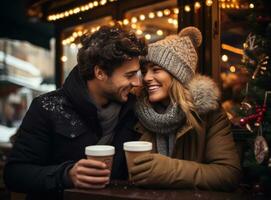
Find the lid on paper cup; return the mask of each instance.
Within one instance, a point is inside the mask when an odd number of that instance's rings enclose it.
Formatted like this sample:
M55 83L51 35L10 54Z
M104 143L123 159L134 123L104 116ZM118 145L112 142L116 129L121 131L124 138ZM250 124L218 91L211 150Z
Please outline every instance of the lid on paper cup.
M123 145L124 150L127 151L137 152L146 151L151 151L152 149L152 144L151 142L141 141L134 141L130 142L125 142Z
M106 145L91 145L93 146L89 146L85 147L85 154L89 156L110 156L115 154L115 148L114 146Z

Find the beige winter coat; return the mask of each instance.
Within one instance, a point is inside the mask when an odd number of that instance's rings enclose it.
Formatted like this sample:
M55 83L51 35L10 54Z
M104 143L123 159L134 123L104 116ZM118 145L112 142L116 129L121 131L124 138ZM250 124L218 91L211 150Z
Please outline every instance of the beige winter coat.
M210 189L229 191L237 187L240 179L241 170L239 158L235 144L232 136L230 123L225 112L219 106L220 92L216 84L213 80L206 76L196 75L189 83L187 87L191 94L196 111L200 117L201 129L196 131L192 126L186 124L181 127L176 134L172 158L157 154L151 154L148 159L152 160L141 166L146 168L149 162L149 168L147 172L140 175L136 175L138 168L134 167L135 173L134 179L144 176L144 178L138 185L163 188L187 188ZM143 134L139 140L146 141L151 141L153 144L153 153L157 153L155 133L148 132L139 122L135 127L136 132ZM142 157L143 160L147 158ZM140 158L137 159L141 162ZM135 160L135 163L139 162Z
M237 187L241 173L240 162L230 128L230 123L224 111L218 108L218 110L210 112L204 117L203 128L197 133L195 129L188 125L183 126L176 135L175 145L174 147L172 159L161 156L164 160L162 165L157 165L152 171L151 179L149 183L161 188L187 188L210 189L229 191ZM145 141L149 141L153 143L153 153L157 153L155 135L149 132L139 123L135 127L136 131L142 134L140 140Z

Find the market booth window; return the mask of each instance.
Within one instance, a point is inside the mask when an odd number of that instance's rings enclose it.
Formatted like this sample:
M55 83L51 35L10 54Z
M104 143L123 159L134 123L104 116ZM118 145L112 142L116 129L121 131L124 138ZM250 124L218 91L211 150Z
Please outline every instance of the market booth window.
M0 142L8 142L8 136L15 133L15 131L19 126L33 98L41 94L51 91L55 89L54 78L54 40L51 41L51 50L49 50L33 45L28 42L8 39L0 39L0 131Z

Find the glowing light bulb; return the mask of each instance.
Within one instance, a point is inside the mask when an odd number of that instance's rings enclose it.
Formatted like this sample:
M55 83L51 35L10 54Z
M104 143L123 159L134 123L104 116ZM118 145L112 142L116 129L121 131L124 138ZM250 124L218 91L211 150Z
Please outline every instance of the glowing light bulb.
M221 58L223 62L227 62L228 60L228 56L224 54L224 56L223 54Z
M186 13L187 12L190 12L191 10L190 6L189 5L185 5L184 9Z
M212 0L206 0L206 5L208 6L212 6L213 2Z
M148 41L149 40L151 39L151 35L150 34L146 34L145 37Z

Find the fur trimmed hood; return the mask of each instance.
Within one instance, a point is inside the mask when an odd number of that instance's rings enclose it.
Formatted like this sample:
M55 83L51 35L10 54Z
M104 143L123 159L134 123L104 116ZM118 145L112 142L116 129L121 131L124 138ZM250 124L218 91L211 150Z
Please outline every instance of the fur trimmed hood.
M219 89L216 83L210 78L209 77L197 74L188 84L187 87L190 92L193 99L194 104L199 115L200 114L205 114L210 111L217 109L219 107L219 103L221 96L220 90Z

